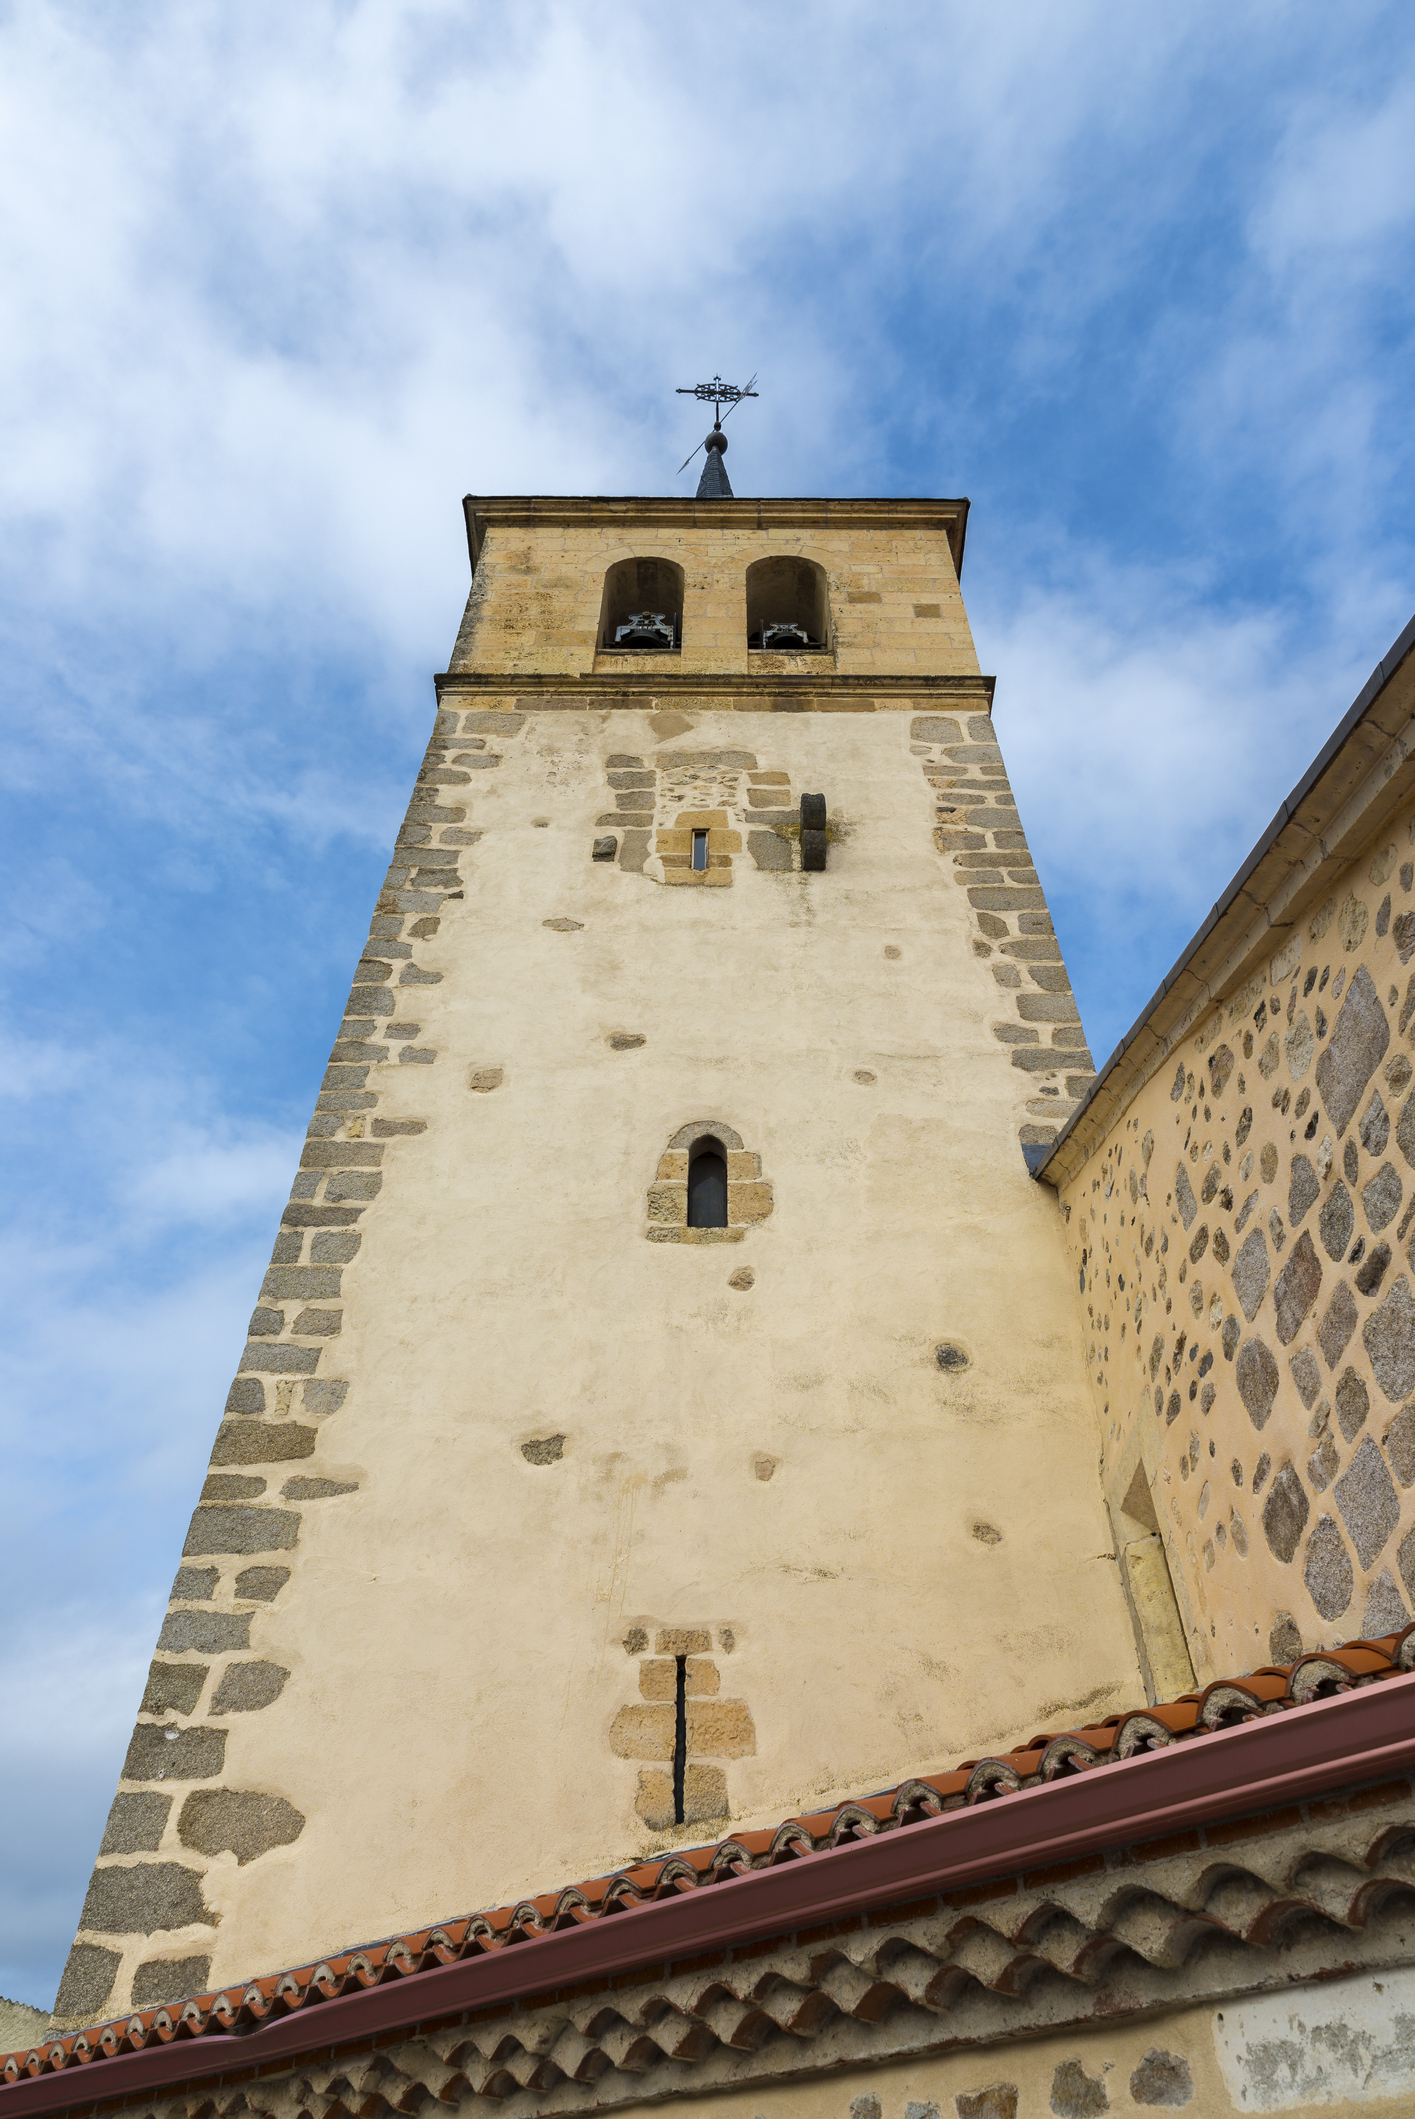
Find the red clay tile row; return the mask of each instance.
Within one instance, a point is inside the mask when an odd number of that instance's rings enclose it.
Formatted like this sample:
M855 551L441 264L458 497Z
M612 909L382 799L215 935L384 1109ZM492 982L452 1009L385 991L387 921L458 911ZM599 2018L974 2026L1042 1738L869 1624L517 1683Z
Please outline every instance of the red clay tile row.
M529 1899L399 1936L296 1968L72 2033L3 2058L3 2082L15 2085L75 2066L186 2040L240 2034L304 2008L519 1945L858 1841L907 1828L979 1802L1099 1768L1415 1671L1414 1624L1399 1634L1307 1655L1288 1666L1268 1666L1238 1679L1220 1680L1171 1702L1119 1714L1077 1730L1041 1733L1009 1754L964 1762L951 1772L909 1779L892 1789L791 1819L774 1829L748 1832Z

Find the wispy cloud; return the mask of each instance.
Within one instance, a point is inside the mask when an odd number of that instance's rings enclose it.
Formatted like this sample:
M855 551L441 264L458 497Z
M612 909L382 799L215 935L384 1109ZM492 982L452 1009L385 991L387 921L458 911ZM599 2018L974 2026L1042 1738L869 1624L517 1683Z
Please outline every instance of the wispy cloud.
M765 393L733 433L735 480L762 491L971 491L967 589L985 665L999 671L998 724L1099 1050L1125 1026L1415 601L1410 521L1415 49L1400 5L1356 0L1338 18L1233 0L1159 14L1104 1L775 8L723 0L710 20L649 5L380 0L113 7L17 0L0 21L0 299L0 523L8 734L1 756L9 1040L0 1057L10 1153L7 1590L35 1720L7 1730L6 1830L25 1873L0 1986L46 2000L56 1981L161 1599L352 962L466 590L461 490L663 491L698 430L673 384L758 367Z

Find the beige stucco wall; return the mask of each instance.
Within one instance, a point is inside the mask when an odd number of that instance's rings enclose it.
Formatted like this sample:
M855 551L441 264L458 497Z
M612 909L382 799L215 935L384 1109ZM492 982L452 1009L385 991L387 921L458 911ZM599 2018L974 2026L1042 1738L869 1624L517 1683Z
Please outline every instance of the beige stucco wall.
M119 1801L125 1823L100 1860L68 1994L71 2019L170 1987L227 1983L366 1939L601 1872L676 1837L651 1822L665 1779L665 1657L695 1655L689 1724L700 1810L675 1836L699 1842L1135 1702L1143 1687L1096 1474L1096 1429L1058 1200L1028 1177L1018 1140L1071 1105L1091 1066L986 716L929 694L916 712L759 713L745 692L715 712L595 707L525 713L512 690L449 696L390 879L350 1009L375 1011L339 1045L203 1499ZM659 803L663 824L704 786L737 828L725 885L668 889L663 865L591 858L625 801ZM559 532L527 562L484 548L477 654L509 653L529 595L592 605L615 543ZM676 1135L703 1120L735 1131L733 1229L693 1242L652 1204ZM825 792L832 834L827 872L804 875L786 825L761 840L758 794ZM915 543L878 561L902 597L926 582L945 603L952 561ZM720 545L655 536L649 548L723 580ZM955 625L936 662L976 670L954 580Z
M1415 813L1400 813L1281 935L1251 977L1202 1015L1126 1108L1062 1194L1103 1438L1105 1484L1122 1540L1143 1535L1135 1509L1152 1500L1199 1678L1242 1670L1322 1644L1407 1625L1415 1586L1415 1271L1409 1250L1415 1135L1410 957L1415 943Z

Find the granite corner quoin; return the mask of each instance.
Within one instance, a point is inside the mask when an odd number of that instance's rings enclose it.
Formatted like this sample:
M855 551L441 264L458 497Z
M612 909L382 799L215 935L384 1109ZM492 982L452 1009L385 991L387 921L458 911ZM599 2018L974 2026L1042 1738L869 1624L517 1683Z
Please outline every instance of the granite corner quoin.
M461 865L481 834L466 828L473 771L501 763L485 746L484 721L501 737L519 733L524 716L439 713L375 909L213 1448L105 1831L51 2019L55 2030L94 2020L124 1991L138 2007L180 1998L206 1984L219 1914L202 1890L211 1863L229 1855L242 1867L300 1839L307 1819L276 1791L229 1785L227 1743L237 1718L275 1707L290 1675L280 1659L280 1607L299 1568L305 1512L359 1491L356 1481L322 1476L351 1386L336 1374L345 1275L356 1272L366 1228L406 1141L427 1131L425 1119L402 1115L419 1075L401 1076L401 1068L433 1066L440 1055L422 1021L443 974L434 967L440 926L463 898ZM479 748L462 762L469 736Z

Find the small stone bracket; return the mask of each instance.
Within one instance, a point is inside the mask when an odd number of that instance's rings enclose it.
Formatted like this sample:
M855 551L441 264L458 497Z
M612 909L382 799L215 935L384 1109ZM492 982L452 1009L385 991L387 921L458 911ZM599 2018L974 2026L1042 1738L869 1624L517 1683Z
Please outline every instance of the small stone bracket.
M800 830L801 864L803 872L824 872L826 868L828 839L825 795L802 793L800 805Z

